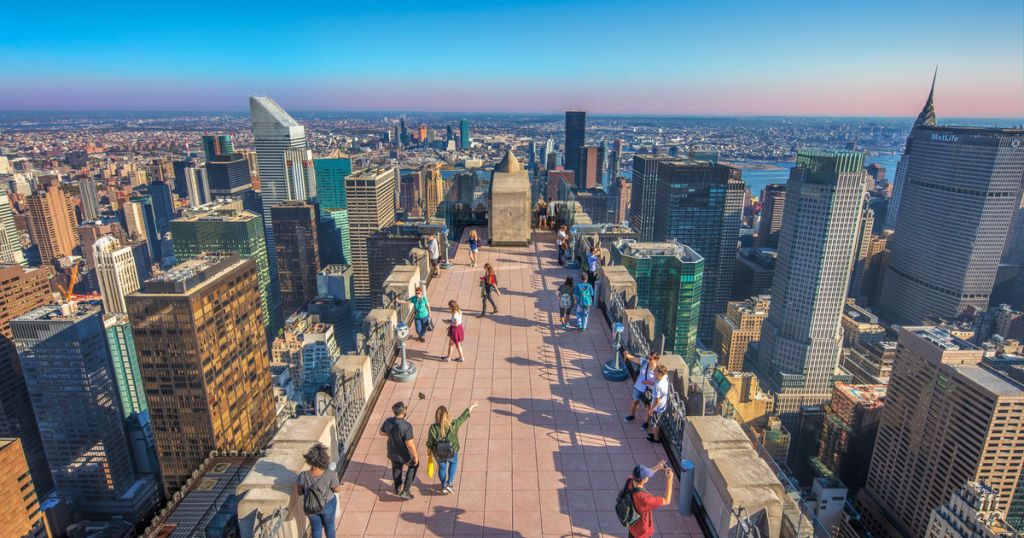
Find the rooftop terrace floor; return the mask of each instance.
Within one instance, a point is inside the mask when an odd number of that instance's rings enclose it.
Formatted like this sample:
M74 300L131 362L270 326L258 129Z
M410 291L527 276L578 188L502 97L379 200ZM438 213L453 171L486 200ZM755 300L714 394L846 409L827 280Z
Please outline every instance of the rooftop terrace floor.
M661 446L649 443L637 423L623 423L630 397L629 384L608 382L600 375L602 362L612 357L611 333L601 313L593 311L588 331L564 331L559 328L556 289L570 272L556 265L552 233L538 233L531 247L507 248L481 247L478 268L468 267L468 247L460 247L453 266L432 282L428 293L436 326L423 344L410 340L408 357L420 368L416 382L403 384L387 381L342 479L340 536L626 536L614 513L615 496L635 464L653 465L666 457ZM393 403L402 400L413 405L410 415L423 463L412 491L416 498L404 502L393 493L385 439L377 434ZM426 433L437 405L448 405L454 418L473 402L481 404L460 432L461 449L454 495L438 492L438 479L426 477ZM441 363L447 344L444 305L453 298L464 308L466 363ZM703 536L695 518L679 515L674 503L655 512L656 536ZM486 261L495 267L502 295L496 299L500 314L478 318L481 300L478 284ZM654 494L664 493L664 474L658 474L647 487ZM427 399L418 402L416 395L422 391Z

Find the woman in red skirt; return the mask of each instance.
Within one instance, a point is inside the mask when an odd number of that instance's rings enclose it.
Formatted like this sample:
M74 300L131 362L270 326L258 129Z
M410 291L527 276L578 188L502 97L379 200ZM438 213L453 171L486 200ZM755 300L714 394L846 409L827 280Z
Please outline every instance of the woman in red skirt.
M451 315L450 319L444 321L449 324L448 331L449 343L444 361L449 363L453 345L458 351L458 356L455 360L459 362L464 362L462 343L464 339L464 330L462 322L462 313L460 308L456 301L452 300L448 303L450 309Z

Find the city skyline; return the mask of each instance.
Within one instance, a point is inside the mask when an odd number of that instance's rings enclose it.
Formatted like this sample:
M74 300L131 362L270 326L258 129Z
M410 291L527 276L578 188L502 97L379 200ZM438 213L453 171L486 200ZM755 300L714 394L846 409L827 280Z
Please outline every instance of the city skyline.
M608 114L807 115L902 116L919 104L919 88L939 66L938 95L947 117L1024 117L1024 32L1020 24L1024 8L1017 2L992 2L980 6L916 2L862 5L856 10L798 2L737 6L652 4L641 10L621 10L610 4L516 2L512 4L479 6L463 3L430 8L399 3L391 5L310 6L300 12L285 12L273 25L207 5L198 19L188 7L159 13L162 23L155 26L146 10L69 10L52 13L26 4L11 8L11 28L0 47L0 68L19 74L0 90L0 110L243 110L243 95L272 95L288 110L539 112L579 109ZM220 61L203 61L213 35L229 47ZM296 27L307 42L301 55L282 44ZM577 37L572 25L585 23L592 31ZM49 29L43 41L35 30L42 23ZM641 23L647 29L639 35L628 30ZM644 73L644 84L636 84L633 73ZM377 39L385 27L391 40ZM541 34L546 39L520 39ZM717 24L686 24L703 20Z

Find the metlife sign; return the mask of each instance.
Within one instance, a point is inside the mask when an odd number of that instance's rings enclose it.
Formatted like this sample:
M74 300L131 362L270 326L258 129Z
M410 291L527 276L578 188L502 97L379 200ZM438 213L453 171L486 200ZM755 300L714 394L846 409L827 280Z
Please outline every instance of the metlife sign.
M931 141L944 142L950 142L954 143L959 142L959 136L951 133L931 133Z

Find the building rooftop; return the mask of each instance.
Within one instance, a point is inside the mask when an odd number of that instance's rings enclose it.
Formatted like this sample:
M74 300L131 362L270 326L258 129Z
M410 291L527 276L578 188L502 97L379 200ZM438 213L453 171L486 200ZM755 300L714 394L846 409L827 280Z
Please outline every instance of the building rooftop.
M918 327L909 329L912 333L936 347L944 351L976 350L981 349L967 341L952 335L949 330L939 327Z
M181 263L163 272L155 274L143 283L141 290L135 293L149 294L164 293L184 293L196 288L223 270L251 259L241 257L235 254L206 254Z
M14 319L21 321L40 321L61 320L73 322L83 319L97 313L101 310L100 304L94 301L87 302L56 304L47 305L34 309Z
M189 210L184 211L181 217L172 220L172 222L248 222L254 219L260 218L260 216L252 212L222 204L211 203Z
M639 242L629 239L624 239L615 244L622 254L641 259L648 259L653 257L670 256L674 256L685 262L692 263L703 262L702 256L688 246L670 242Z
M835 386L835 390L848 396L848 398L857 403L880 403L885 398L887 390L887 385L882 384L868 385L852 385L838 382Z

